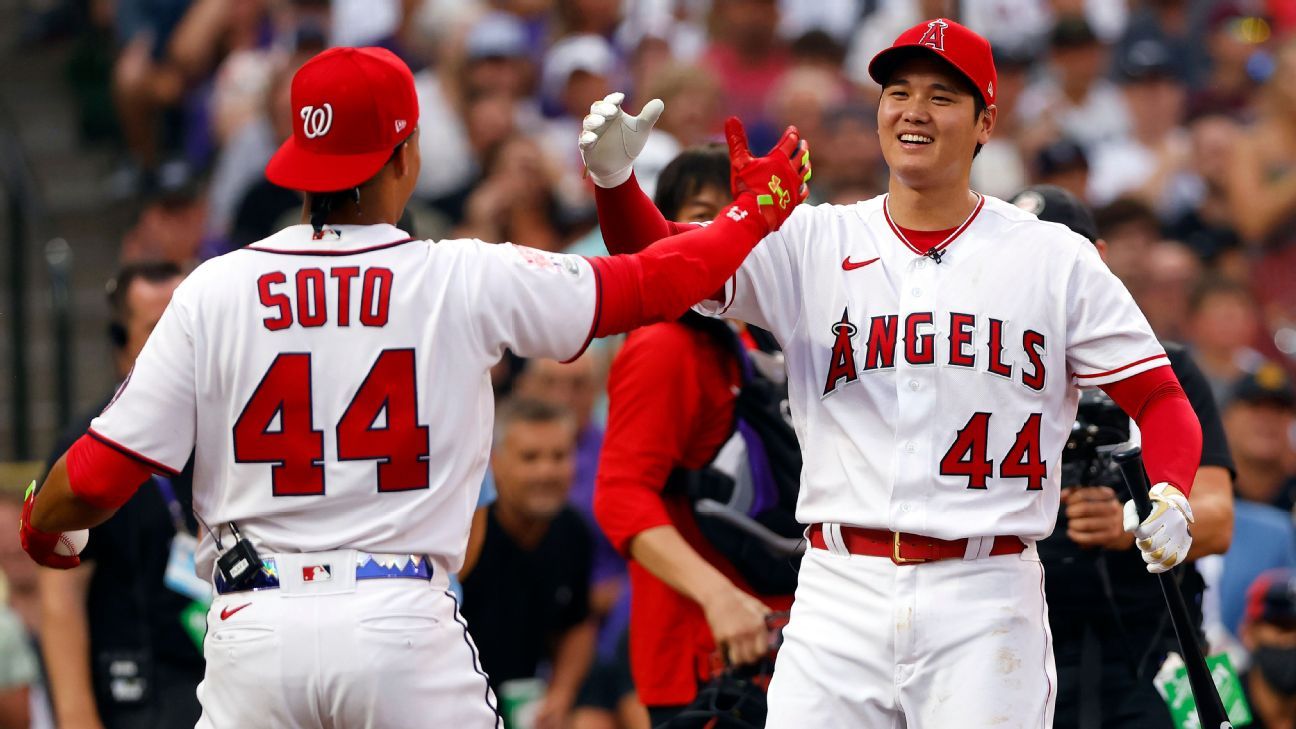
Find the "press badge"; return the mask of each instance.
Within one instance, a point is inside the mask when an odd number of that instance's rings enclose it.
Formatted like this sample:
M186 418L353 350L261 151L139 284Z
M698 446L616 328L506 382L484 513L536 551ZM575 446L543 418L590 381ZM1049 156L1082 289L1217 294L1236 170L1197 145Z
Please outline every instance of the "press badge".
M186 533L178 533L172 538L169 558L164 577L164 583L168 589L191 599L205 607L210 606L213 599L213 591L211 583L196 576L195 555L198 543L196 538Z

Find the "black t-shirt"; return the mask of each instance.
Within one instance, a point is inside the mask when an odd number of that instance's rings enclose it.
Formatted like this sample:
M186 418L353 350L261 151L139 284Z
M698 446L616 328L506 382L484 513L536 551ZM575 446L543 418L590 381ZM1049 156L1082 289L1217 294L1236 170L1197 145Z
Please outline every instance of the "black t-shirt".
M111 654L125 653L150 655L155 670L192 673L201 679L204 663L202 655L182 627L181 612L193 601L165 587L164 576L175 530L168 506L157 485L151 478L106 522L90 530L89 541L80 558L94 567L87 598L87 608L92 666L97 686L105 685L99 680ZM192 514L192 459L181 474L171 480L191 534L196 532ZM107 403L106 398L100 407L60 435L46 469L89 429L89 424Z
M487 531L479 561L463 584L463 612L493 688L510 679L534 677L541 661L551 657L554 644L565 631L585 621L589 614L589 579L592 556L592 539L579 513L567 506L555 517L544 537L533 550L524 550L503 530L496 517L496 504L488 509Z
M1046 572L1046 590L1055 641L1060 644L1079 634L1077 628L1086 622L1102 631L1117 629L1112 617L1115 610L1131 639L1153 633L1173 639L1163 618L1166 611L1158 580L1149 575L1137 549L1114 551L1080 548L1066 536L1067 521L1063 507L1053 534L1039 545ZM1172 343L1163 343L1171 364L1201 424L1203 443L1200 465L1225 467L1232 475L1235 470L1215 401L1205 377L1184 348ZM1205 585L1192 563L1176 569L1182 589L1196 621L1200 624L1200 601ZM1100 484L1113 487L1122 503L1131 497L1123 482L1118 478L1111 482ZM1142 647L1135 647L1141 655Z

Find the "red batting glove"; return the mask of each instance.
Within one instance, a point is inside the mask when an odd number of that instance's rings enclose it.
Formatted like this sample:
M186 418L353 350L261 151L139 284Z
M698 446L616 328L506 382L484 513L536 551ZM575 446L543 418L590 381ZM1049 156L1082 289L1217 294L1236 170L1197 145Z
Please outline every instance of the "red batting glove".
M43 566L58 569L72 569L81 563L78 555L60 555L53 552L63 533L51 534L38 530L31 525L31 518L35 497L35 482L28 487L19 523L19 534L22 547L34 561Z
M777 230L796 206L806 199L811 171L808 146L794 126L789 126L776 144L765 157L755 158L750 151L742 122L734 116L725 122L725 132L730 152L731 172L731 190L736 200L746 193L755 195L757 206L770 231Z

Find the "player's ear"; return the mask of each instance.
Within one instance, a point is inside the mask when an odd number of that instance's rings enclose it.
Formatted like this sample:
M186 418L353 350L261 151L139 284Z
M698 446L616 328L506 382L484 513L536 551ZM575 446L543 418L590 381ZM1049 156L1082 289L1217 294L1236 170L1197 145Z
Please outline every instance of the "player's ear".
M392 162L396 179L403 179L409 175L418 176L421 164L420 153L418 142L419 131L417 127L397 149L393 155Z
M977 121L977 143L983 145L989 141L997 119L998 107L994 105L989 105L983 109Z

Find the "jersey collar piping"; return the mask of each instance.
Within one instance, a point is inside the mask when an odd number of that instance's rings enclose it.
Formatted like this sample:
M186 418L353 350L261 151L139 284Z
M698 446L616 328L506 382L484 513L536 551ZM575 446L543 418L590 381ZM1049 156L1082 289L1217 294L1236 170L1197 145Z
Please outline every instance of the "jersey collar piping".
M953 243L972 223L984 206L985 196L974 192L979 200L967 218L942 241L931 248L931 251L941 251ZM890 216L888 206L889 195L884 198L882 207L885 219L893 233L907 248L916 254L921 256L930 253L919 249L910 242L899 227Z

